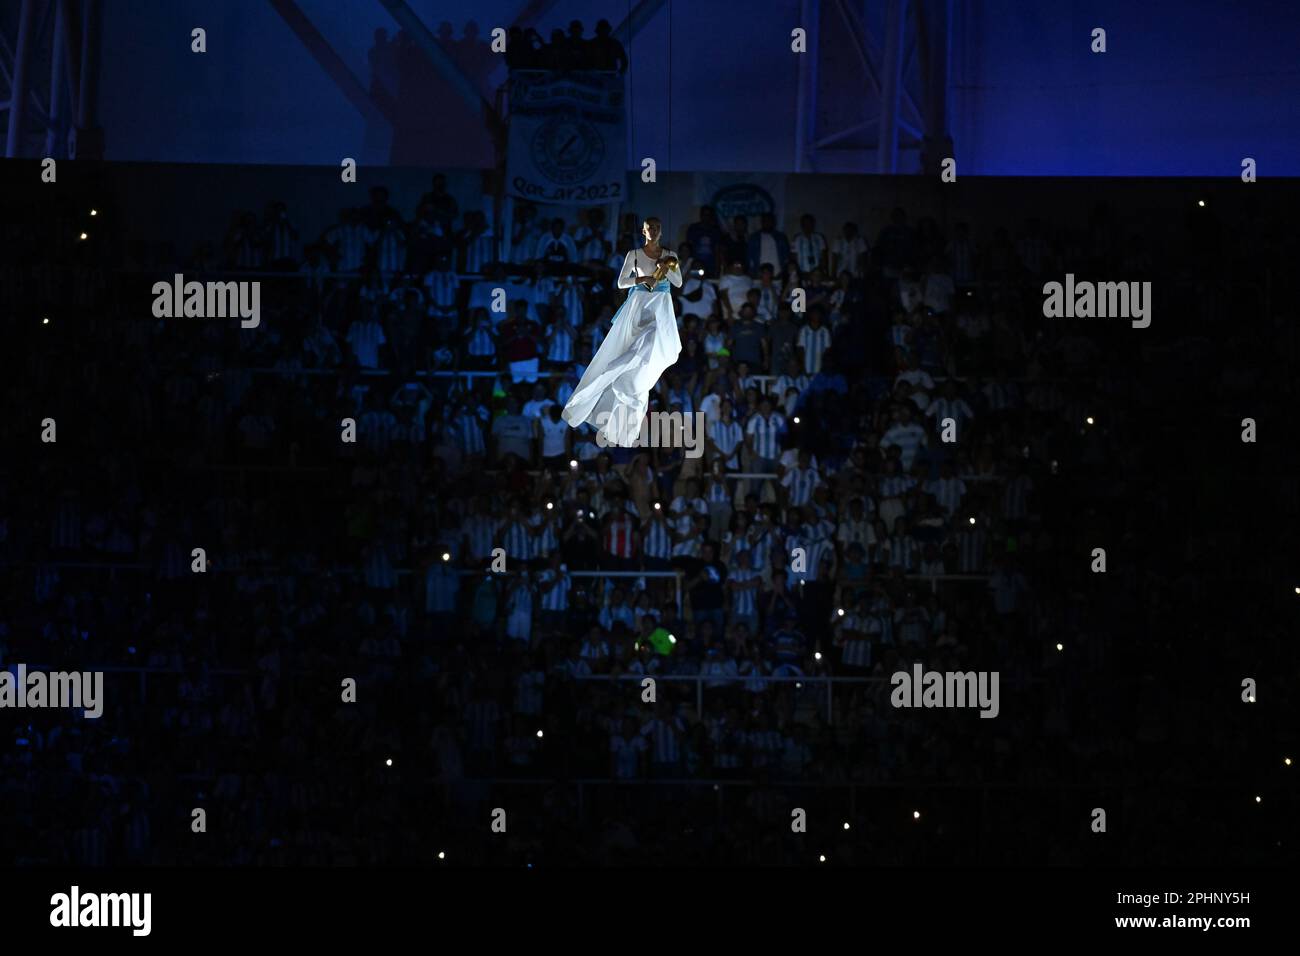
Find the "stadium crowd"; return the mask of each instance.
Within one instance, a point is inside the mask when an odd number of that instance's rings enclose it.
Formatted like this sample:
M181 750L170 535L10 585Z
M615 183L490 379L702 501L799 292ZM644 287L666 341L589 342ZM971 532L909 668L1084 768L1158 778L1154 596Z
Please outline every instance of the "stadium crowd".
M111 701L99 723L35 714L3 744L0 809L24 826L20 858L85 862L376 862L478 852L454 821L500 791L546 809L548 825L522 823L511 859L555 857L554 840L584 847L587 859L635 859L656 837L617 826L582 836L593 801L613 814L631 791L597 788L585 808L561 780L647 781L679 835L651 852L790 859L789 843L748 843L755 819L788 824L789 789L808 784L933 786L1083 780L1102 759L1132 770L1169 736L1159 717L1116 749L1087 732L1096 706L1061 669L1060 635L1096 634L1110 598L1067 588L1057 557L1066 543L1043 492L1060 470L1099 468L1114 448L1104 422L1121 418L1092 338L1049 328L1041 316L1041 282L1071 269L1150 270L1153 247L1104 206L1080 229L1038 222L941 225L896 208L884 223L834 223L830 239L810 214L788 236L772 214L723 222L709 206L670 237L688 281L674 293L684 351L654 391L652 410L705 415L708 441L697 459L681 448L604 448L558 415L622 299L612 275L639 233L636 212L612 227L595 208L572 222L520 205L508 244L499 244L483 210L461 209L438 175L414 209L396 210L382 186L319 236L301 237L285 204L238 215L227 235L192 251L120 239L119 211L98 210L93 240L76 241L84 209L16 208L4 235L3 308L28 317L5 398L24 423L54 418L58 438L0 468L0 665L109 668ZM151 319L146 293L154 277L175 271L262 281L262 323ZM933 670L998 670L1003 716L983 722L972 712L900 713L889 707L889 675L918 661ZM716 795L672 780L746 783L700 836ZM190 809L214 808L211 841L190 845ZM838 845L861 849L889 828L876 817ZM65 789L50 803L29 783L44 773ZM799 798L840 813L839 796L819 791ZM357 704L340 704L343 679L357 681ZM642 700L645 676L658 679L656 703ZM899 859L930 851L890 844Z

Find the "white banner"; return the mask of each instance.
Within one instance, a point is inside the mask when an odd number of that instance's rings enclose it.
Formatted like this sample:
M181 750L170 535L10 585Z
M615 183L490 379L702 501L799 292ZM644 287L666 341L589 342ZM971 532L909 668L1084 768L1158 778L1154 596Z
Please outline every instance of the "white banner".
M594 205L623 201L626 190L626 124L623 77L614 74L578 73L518 72L511 77L507 170L508 192L515 197L543 203Z

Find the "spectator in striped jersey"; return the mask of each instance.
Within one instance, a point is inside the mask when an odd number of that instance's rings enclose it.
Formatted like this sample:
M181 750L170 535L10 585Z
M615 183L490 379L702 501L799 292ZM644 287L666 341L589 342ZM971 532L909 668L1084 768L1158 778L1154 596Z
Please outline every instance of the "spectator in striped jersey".
M490 263L496 261L495 236L485 215L481 210L470 210L465 213L465 225L456 240L463 265L463 271L468 274L482 274Z
M379 392L371 392L367 397L368 409L358 420L358 430L362 448L376 457L381 457L388 452L398 422L396 417L385 405Z
M486 444L484 436L484 428L488 420L488 413L486 408L467 402L458 403L456 414L451 423L456 445L470 464L481 461L486 454Z
M856 222L845 222L842 227L841 237L837 238L832 245L831 265L830 271L837 274L847 270L855 278L860 278L865 274L866 259L869 255L869 246L865 239L860 236Z
M739 668L737 662L726 650L719 641L708 641L704 660L699 671L700 675L715 678L705 682L706 688L715 689L720 688L735 689L735 681L727 679L739 676ZM700 628L707 630L709 626L706 621L701 621Z
M618 732L611 732L609 739L610 765L610 775L616 779L627 780L640 778L644 773L645 754L649 748L645 737L637 733L635 719L628 717L621 720Z
M891 449L884 463L884 473L878 483L878 502L877 515L885 524L886 528L892 527L894 522L906 512L904 500L915 484L915 479L902 473L899 452L895 449Z
M634 611L627 598L627 592L622 587L614 587L610 593L606 604L599 613L598 618L601 627L608 631L613 631L616 624L620 622L630 630L634 630L636 625L636 619Z
M504 548L507 558L508 566L518 566L533 559L533 535L518 502L511 502L506 518L497 529L493 543L495 547Z
M785 427L785 418L773 409L773 401L769 396L763 396L760 400L758 410L745 425L746 437L745 445L749 456L748 471L760 473L775 473L781 451L779 438Z
M350 273L359 272L364 264L366 255L366 245L365 232L360 212L354 209L347 208L340 211L338 223L329 227L324 234L324 240L331 251L335 271Z
M660 502L655 501L643 531L643 567L647 570L668 570L673 553L674 533L668 522L668 517Z
M800 231L794 238L793 249L800 273L809 274L818 269L826 270L827 262L828 245L824 236L815 230L815 217L806 213L800 220Z
M849 500L847 512L840 520L836 532L836 539L842 549L854 544L860 545L865 550L875 539L870 516L863 498L856 497Z
M790 505L801 507L809 503L812 499L814 489L821 481L821 477L812 463L811 457L807 451L799 450L796 465L786 471L779 484L785 491L785 501Z
M536 207L528 203L515 203L512 232L511 262L516 265L524 265L536 258L536 251L546 230L538 221Z
M522 569L507 588L506 603L507 611L505 631L507 637L521 642L526 646L531 642L534 598L533 588L529 571Z
M690 479L685 482L681 493L674 498L668 508L669 519L673 524L674 530L680 535L688 533L694 528L697 516L708 516L709 512L708 502L700 493L700 484L698 480Z
M931 402L925 412L926 417L933 419L936 428L942 428L944 419L950 418L954 420L959 442L964 435L966 424L974 419L974 413L969 404L959 395L957 383L951 379L944 383L942 395Z
M983 574L987 568L987 557L989 545L985 517L981 515L973 515L963 518L955 535L958 552L958 561L957 572L963 574Z
M886 431L880 442L881 448L897 447L900 451L901 472L910 472L920 448L929 444L926 430L914 421L911 404L898 405L895 424Z
M432 267L425 275L423 281L426 297L431 305L431 314L446 315L455 310L459 288L459 279L452 266L452 261L449 255L443 252L433 261Z
M815 305L810 309L808 324L800 330L797 341L804 372L810 376L819 373L822 368L825 354L831 346L832 338L830 329L825 326L824 309L819 305Z
M785 373L777 377L772 384L773 395L785 396L791 388L795 389L797 394L801 394L811 383L811 376L804 372L798 360L792 357L787 363Z
M731 624L745 624L750 634L757 633L759 628L758 607L759 590L761 586L760 574L751 567L750 550L737 551L728 565L731 569L728 576L726 587L731 596Z
M1028 472L1025 462L1021 459L1016 462L1014 476L1005 484L1002 500L1002 515L1014 529L1022 526L1029 514L1029 504L1034 491L1034 483Z
M782 285L775 277L775 269L768 264L761 268L759 282L746 292L746 303L753 308L757 319L763 323L769 323L774 320L783 302Z
M722 463L724 468L729 471L740 471L740 457L737 450L742 446L744 434L741 425L735 420L733 403L728 399L721 402L721 412L718 420L711 424L709 434L709 453Z
M268 205L262 230L262 240L264 244L264 259L272 270L291 271L298 269L298 231L290 221L286 205L280 201L274 201Z
M588 208L586 215L586 222L575 229L573 240L577 249L576 261L603 266L604 261L607 257L605 250L613 245L612 229L605 223L604 211L600 206Z
M662 716L653 716L641 726L641 735L648 741L651 772L653 776L664 777L674 776L679 769L681 758L681 750L679 742L686 729L683 719L679 715L666 714Z
M925 484L926 493L934 496L943 513L948 519L952 519L959 509L968 488L961 479L956 477L953 464L947 460L940 466L940 477Z
M868 674L872 665L872 639L880 633L879 621L869 611L868 598L864 595L856 600L850 608L838 609L832 619L834 637L832 642L841 652L841 666L844 673L862 675ZM844 609L843 617L838 613Z
M406 268L406 230L398 216L394 215L381 220L377 226L368 226L365 235L368 248L368 258L383 277L389 278Z

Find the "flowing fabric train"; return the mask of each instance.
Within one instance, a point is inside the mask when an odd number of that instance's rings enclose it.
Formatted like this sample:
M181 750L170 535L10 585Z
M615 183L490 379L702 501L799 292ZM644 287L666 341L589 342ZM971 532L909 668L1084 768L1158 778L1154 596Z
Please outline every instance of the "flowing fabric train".
M648 292L644 287L634 287L615 315L610 332L601 344L562 413L563 419L575 428L585 422L593 423L608 445L631 448L637 444L648 403L649 393L667 368L676 362L682 348L668 283L665 279Z

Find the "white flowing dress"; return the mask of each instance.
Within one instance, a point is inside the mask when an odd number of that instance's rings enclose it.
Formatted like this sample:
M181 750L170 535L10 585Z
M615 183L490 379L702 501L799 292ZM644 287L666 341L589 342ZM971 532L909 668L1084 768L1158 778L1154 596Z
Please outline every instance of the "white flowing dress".
M637 277L652 275L657 263L639 248L628 253L618 279L618 287L632 289L616 313L611 327L562 412L563 419L575 428L587 421L596 427L605 444L630 448L637 444L648 403L649 393L669 366L675 363L682 349L669 286L682 286L681 269L673 269L650 290L635 282ZM665 248L660 255L673 254Z

